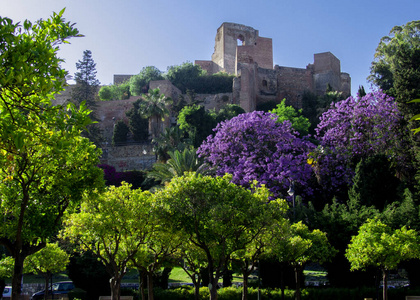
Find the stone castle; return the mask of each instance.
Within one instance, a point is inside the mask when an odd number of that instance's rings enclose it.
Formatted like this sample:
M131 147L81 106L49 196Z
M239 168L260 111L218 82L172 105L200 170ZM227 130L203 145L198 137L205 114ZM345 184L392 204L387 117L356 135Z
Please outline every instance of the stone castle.
M201 100L207 109L217 109L229 103L240 105L247 112L255 110L257 105L267 102L279 103L285 98L288 105L300 108L303 94L307 91L320 95L324 93L329 85L335 90L341 92L346 96L350 96L351 86L351 80L349 74L341 72L340 61L330 52L314 54L314 63L308 65L305 69L277 66L273 66L273 59L272 38L259 37L259 32L251 27L233 23L224 23L218 28L215 40L214 52L210 60L196 60L195 64L199 65L210 74L225 72L235 75L231 93L217 94L200 94L196 95L197 100ZM125 112L132 108L132 103L141 97L133 97L127 100L107 101L99 102L95 112L104 136L105 142L102 148L104 153L101 162L113 165L119 171L126 169L144 169L144 157L154 158L150 145L145 145L121 147L111 147L113 128L117 120L127 120ZM176 100L182 94L180 90L165 80L150 82L149 87L152 89L159 88L164 95ZM131 75L114 75L114 85L129 79ZM70 88L57 98L58 103L69 98ZM172 122L176 121L172 118Z
M259 37L259 31L251 27L233 23L223 23L217 30L214 49L211 60L196 60L195 64L199 65L210 74L222 72L236 75L228 102L239 105L247 112L255 110L258 104L270 101L278 103L285 98L288 104L300 109L302 95L307 91L320 95L324 94L329 84L333 90L341 92L346 96L350 96L351 90L351 79L348 73L341 72L340 61L330 52L314 54L314 64L308 64L305 69L279 66L273 66L273 55L272 38ZM218 108L221 96L200 95L207 108ZM159 85L168 92L171 90L173 94L164 94L175 99L180 92L171 87L167 87L168 83L161 82L153 85ZM128 79L130 75L114 75L114 84Z

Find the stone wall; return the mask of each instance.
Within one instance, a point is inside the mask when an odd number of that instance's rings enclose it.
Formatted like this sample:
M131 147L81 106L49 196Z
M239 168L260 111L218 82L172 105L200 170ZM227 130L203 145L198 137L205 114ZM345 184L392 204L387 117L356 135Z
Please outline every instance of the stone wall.
M104 139L105 146L111 144L114 126L119 120L122 120L128 124L128 119L125 112L129 110L133 107L133 103L138 100L141 96L133 96L128 99L124 100L106 101L98 101L97 106L95 112L96 117L98 118L99 126L102 132Z
M236 63L236 68L239 63L257 63L260 68L273 69L273 62L272 43L272 39L268 38L257 37L255 44L249 45L237 46ZM237 71L235 67L235 72L237 75Z
M116 171L120 172L128 170L141 170L150 169L156 161L156 157L153 151L153 148L151 144L145 143L146 144L132 145L123 146L115 147L103 147L102 149L103 153L100 161L103 164L107 164L115 167Z
M276 66L275 69L277 77L278 85L278 91L277 98L280 102L282 99L286 99L287 105L291 105L300 109L301 105L301 99L305 91L312 91L314 83L313 84L312 69L310 65L307 69L284 67Z

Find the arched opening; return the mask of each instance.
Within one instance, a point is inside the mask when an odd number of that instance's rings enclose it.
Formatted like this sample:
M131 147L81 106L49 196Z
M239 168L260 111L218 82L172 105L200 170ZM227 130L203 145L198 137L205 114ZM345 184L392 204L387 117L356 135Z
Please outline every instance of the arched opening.
M243 35L241 33L237 38L237 46L243 46L244 44L245 39Z
M267 80L264 79L262 82L262 86L265 87L267 87L268 83L267 84Z

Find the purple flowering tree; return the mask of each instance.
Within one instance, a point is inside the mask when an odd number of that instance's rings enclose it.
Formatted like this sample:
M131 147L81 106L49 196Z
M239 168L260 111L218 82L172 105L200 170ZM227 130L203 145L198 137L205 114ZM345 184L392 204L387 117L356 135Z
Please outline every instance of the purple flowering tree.
M261 184L265 184L276 197L286 197L288 188L293 180L298 194L303 196L312 194L312 189L307 185L312 173L311 167L307 163L307 154L314 149L314 144L298 137L296 132L292 128L290 122L276 123L277 116L273 114L259 111L242 114L227 121L219 123L214 130L215 134L206 138L198 150L199 155L205 158L206 163L216 170L217 175L228 173L233 175L232 181L237 184L248 187L252 181L256 180Z
M402 171L406 166L407 158L403 149L405 149L404 134L405 129L402 125L403 116L400 112L394 99L380 91L376 91L361 98L350 97L344 100L332 104L330 109L321 116L320 121L316 129L317 137L321 142L319 147L313 153L312 165L322 186L335 193L347 188L351 183L356 165L361 159L376 155L385 155L396 168Z

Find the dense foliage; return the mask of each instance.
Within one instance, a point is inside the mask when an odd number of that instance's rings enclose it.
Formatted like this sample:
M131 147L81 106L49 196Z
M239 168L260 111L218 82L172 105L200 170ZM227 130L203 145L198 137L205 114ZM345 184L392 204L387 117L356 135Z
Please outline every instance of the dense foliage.
M130 78L128 82L130 89L130 94L135 96L139 96L149 91L149 85L150 81L156 80L160 80L164 79L161 71L155 67L153 66L147 66L142 69L139 74L135 75Z
M55 237L61 225L63 215L79 203L83 195L93 194L95 188L100 189L102 182L101 170L97 168L99 153L98 149L85 138L80 137L80 132L90 123L89 112L83 104L77 109L72 103L65 107L53 106L51 102L57 92L62 91L66 72L60 66L62 60L57 57L58 46L71 37L79 36L79 32L71 23L64 20L62 10L59 14L54 13L50 18L32 23L28 21L16 24L9 18L0 18L0 108L0 189L1 193L0 210L2 214L0 226L0 243L6 247L14 259L12 298L17 299L21 289L22 270L25 258L43 248L49 239Z
M408 22L406 25L392 27L389 36L382 37L375 53L375 59L372 63L371 68L371 75L367 78L386 93L396 98L398 101L403 103L416 98L420 97L420 88L419 84L420 68L420 20Z
M96 96L98 92L98 88L100 84L99 80L96 77L96 64L92 57L92 52L89 50L85 50L83 53L83 58L76 63L76 67L78 71L74 74L74 79L76 83L72 90L72 98L76 103L80 103L85 100L88 106L89 107L94 107L95 105Z
M308 134L309 126L310 128L310 123L308 119L302 115L302 109L297 110L291 106L286 106L285 99L283 99L281 103L277 105L275 109L269 111L269 112L278 116L277 122L282 123L287 120L291 122L292 128L298 132L301 136Z
M193 90L197 93L203 94L226 93L232 92L233 78L235 77L226 73L217 73L213 75L208 75L201 67L190 62L186 62L178 66L170 66L165 74L165 78L178 88L184 93L188 90Z
M267 204L269 192L265 187L253 187L253 192L231 182L231 176L217 177L204 176L196 173L187 173L181 177L175 177L166 187L155 194L164 223L175 230L185 234L191 242L204 251L206 258L210 283L210 299L217 299L217 291L218 281L230 262L230 258L233 253L244 248L247 244L251 243L274 218L273 211L277 214L285 211L284 201L273 201ZM271 206L276 208L270 210Z
M121 100L129 99L131 95L130 90L130 86L128 82L124 82L119 84L106 86L102 86L99 90L98 95L100 100L104 101Z
M408 131L402 125L403 118L394 99L381 92L377 91L358 99L351 97L333 104L330 109L321 116L321 120L316 129L317 136L321 144L313 154L313 166L321 184L334 195L345 193L352 180L356 166L361 159L376 155L384 155L400 174L407 174L410 168L410 161L407 155L407 142L404 138L404 132Z
M346 256L350 262L352 270L363 269L371 265L381 269L383 277L383 299L388 300L387 289L388 271L396 269L401 261L407 260L420 257L419 236L417 230L407 229L405 226L399 229L394 230L390 227L378 220L369 220L360 227L358 235L353 237L346 252Z
M130 260L139 250L145 242L153 229L154 225L153 221L153 214L151 214L152 202L151 194L147 192L143 192L139 189L131 189L128 184L123 184L119 187L112 186L108 188L106 192L97 197L86 199L81 206L80 212L73 214L66 219L66 226L60 235L73 243L77 243L82 251L90 251L105 265L110 277L111 296L113 300L119 299L121 281L127 270L127 265Z
M216 173L220 175L228 173L233 175L232 182L248 187L255 179L261 184L265 184L276 197L285 197L290 184L294 182L299 195L312 195L312 188L307 185L312 173L311 167L307 163L307 154L314 146L309 142L297 137L289 121L277 123L277 115L257 111L240 115L217 125L214 135L207 138L200 147L198 152L210 166L216 168Z

